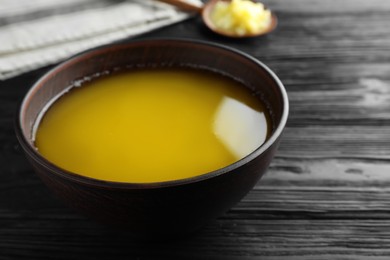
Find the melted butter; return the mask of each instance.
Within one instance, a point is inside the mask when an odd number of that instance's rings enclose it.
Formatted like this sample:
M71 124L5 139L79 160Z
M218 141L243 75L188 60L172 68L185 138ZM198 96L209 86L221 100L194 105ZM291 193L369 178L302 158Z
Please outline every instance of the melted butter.
M48 109L38 127L35 144L41 154L51 162L64 169L82 175L98 179L119 182L147 183L182 179L199 175L225 167L244 157L263 144L269 134L269 118L263 104L244 87L235 81L217 74L192 70L142 70L116 74L97 79L78 88L74 88L60 98Z

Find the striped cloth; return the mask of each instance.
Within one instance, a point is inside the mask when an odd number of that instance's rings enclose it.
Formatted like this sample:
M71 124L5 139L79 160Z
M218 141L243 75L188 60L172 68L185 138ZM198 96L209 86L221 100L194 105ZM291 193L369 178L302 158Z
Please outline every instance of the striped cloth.
M182 12L166 4L150 0L34 0L0 0L0 81L43 66L55 63L84 50L124 38L141 34L186 19L190 14ZM196 4L201 4L200 0L190 0Z

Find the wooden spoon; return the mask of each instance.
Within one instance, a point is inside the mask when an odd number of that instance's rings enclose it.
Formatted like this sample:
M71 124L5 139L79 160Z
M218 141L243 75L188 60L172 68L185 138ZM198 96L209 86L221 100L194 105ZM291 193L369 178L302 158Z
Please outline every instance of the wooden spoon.
M236 38L242 38L255 37L267 34L274 30L278 23L276 15L271 11L271 20L268 27L263 30L253 33L247 33L243 35L236 34L232 32L222 30L216 27L211 18L211 14L216 3L220 1L228 2L231 0L211 0L207 3L202 6L198 6L187 1L183 0L158 0L174 6L184 11L197 13L201 14L203 22L209 29L218 34L229 37Z

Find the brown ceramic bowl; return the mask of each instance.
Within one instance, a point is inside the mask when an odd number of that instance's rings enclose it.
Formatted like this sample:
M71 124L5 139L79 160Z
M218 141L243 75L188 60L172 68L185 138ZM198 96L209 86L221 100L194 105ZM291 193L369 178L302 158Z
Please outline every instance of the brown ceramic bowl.
M190 40L154 39L106 46L80 54L59 65L47 73L33 85L21 103L16 125L17 138L37 174L52 191L75 208L92 218L121 227L126 228L135 234L146 236L151 235L172 235L190 232L221 215L242 199L259 180L266 171L275 153L288 116L288 99L283 85L273 72L259 61L241 52L220 45ZM273 126L272 135L264 144L246 157L227 167L192 178L163 182L143 184L111 182L85 177L62 169L43 158L34 147L33 136L34 123L54 97L76 81L88 77L93 77L104 71L112 71L121 68L177 66L199 68L222 73L240 80L267 104L271 114Z

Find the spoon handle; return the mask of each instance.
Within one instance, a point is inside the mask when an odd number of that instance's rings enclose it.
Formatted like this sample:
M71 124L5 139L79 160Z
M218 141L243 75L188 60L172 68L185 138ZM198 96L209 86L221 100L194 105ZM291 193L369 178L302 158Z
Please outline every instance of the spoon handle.
M184 11L193 12L200 12L203 8L204 7L188 2L190 1L180 0L158 0L158 1L166 3L176 7Z

